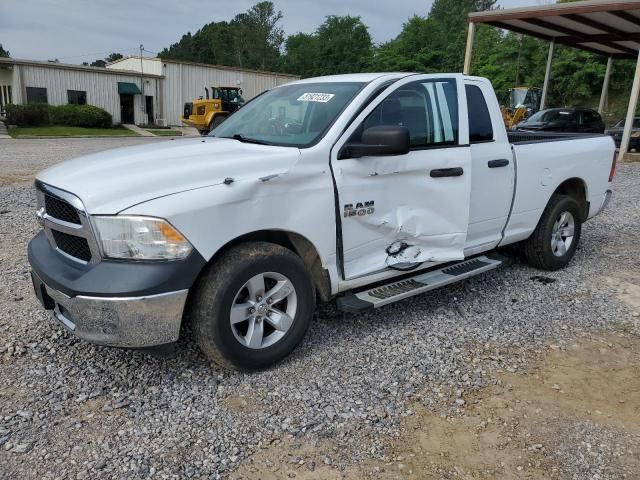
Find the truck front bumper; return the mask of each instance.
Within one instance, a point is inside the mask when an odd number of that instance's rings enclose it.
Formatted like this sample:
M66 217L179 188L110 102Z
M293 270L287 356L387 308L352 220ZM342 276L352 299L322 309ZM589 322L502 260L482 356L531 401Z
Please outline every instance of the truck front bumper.
M51 311L53 317L67 329L81 339L101 345L134 348L139 348L160 345L178 341L184 308L189 290L182 290L140 297L96 297L79 295L71 297L45 284L36 273L32 271L32 279L36 295L46 309Z
M50 310L54 318L68 330L83 340L102 345L130 348L143 348L171 343L178 340L188 292L206 261L194 251L188 259L171 262L115 262L105 261L95 264L80 265L66 258L51 247L44 235L40 233L29 243L28 256L32 269L31 274L35 293L46 310Z

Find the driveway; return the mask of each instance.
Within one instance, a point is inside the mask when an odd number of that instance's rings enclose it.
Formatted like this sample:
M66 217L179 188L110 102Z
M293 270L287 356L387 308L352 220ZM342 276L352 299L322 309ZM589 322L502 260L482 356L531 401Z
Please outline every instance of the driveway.
M122 138L114 137L95 138L38 139L0 139L0 186L31 184L35 173L61 161L79 156L109 149L143 144L160 141L169 141L168 139L156 137L143 138L131 137Z

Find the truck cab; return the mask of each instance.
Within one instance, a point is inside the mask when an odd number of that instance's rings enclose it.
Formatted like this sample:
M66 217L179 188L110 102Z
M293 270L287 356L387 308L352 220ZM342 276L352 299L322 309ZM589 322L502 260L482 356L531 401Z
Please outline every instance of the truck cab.
M287 356L303 338L313 318L316 302L336 301L337 308L349 313L382 306L500 267L495 248L517 243L530 265L547 271L563 268L572 260L585 222L606 208L615 169L614 143L609 136L506 132L497 99L489 80L457 74L344 74L303 80L274 88L250 101L202 139L187 139L98 153L52 167L37 176L38 215L44 228L28 245L36 294L59 322L81 338L106 345L140 348L177 341L184 321L191 322L194 338L204 353L219 364L242 369L264 368Z

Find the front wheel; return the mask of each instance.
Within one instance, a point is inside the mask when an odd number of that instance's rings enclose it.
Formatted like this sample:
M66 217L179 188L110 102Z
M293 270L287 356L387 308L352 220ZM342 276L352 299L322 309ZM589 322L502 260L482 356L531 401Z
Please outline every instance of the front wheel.
M300 258L289 250L281 246L264 242L252 242L232 247L207 268L198 283L191 304L194 337L202 352L218 364L249 370L264 368L278 361L290 353L302 339L310 324L315 307L314 287L304 264Z
M536 228L530 238L524 242L524 251L527 261L531 266L545 270L557 270L565 267L570 261L574 255L581 235L582 218L580 206L574 198L563 195L553 195L543 213Z

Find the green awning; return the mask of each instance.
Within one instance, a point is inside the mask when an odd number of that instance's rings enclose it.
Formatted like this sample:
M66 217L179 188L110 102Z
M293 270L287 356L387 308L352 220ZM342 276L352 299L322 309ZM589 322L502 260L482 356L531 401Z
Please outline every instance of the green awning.
M118 82L118 93L121 94L130 94L134 95L137 94L141 94L141 92L138 86L134 83L122 82Z

